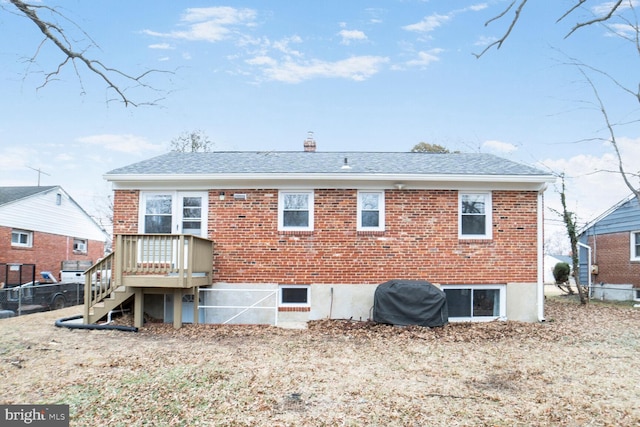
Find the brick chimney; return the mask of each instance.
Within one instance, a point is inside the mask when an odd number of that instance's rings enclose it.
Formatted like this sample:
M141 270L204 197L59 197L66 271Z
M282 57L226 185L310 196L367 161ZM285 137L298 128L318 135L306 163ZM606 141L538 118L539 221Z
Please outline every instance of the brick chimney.
M316 143L313 137L313 132L309 130L307 138L304 141L304 152L315 152L316 150Z

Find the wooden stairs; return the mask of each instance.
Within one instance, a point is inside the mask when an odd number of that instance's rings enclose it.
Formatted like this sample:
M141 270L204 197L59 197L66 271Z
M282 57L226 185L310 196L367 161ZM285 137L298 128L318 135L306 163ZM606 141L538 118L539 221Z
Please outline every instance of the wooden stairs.
M96 323L108 315L108 313L114 310L132 298L135 294L135 292L124 286L119 286L111 291L106 297L90 306L88 312L88 323Z

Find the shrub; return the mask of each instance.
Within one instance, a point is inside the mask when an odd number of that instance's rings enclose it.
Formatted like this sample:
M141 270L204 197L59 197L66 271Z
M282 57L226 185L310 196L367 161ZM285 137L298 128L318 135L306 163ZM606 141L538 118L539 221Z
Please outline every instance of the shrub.
M571 270L569 264L565 262L559 262L554 266L553 273L554 278L557 284L565 283L569 281L570 272Z

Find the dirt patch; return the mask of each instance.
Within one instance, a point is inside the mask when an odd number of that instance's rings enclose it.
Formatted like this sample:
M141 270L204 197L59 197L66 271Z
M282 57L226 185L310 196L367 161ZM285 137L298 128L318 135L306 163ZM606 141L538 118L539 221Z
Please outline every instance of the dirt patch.
M188 325L177 331L167 324L148 324L139 332L69 330L55 327L53 320L82 312L79 307L9 319L0 320L0 375L3 380L3 403L69 403L73 426L155 425L172 426L247 425L295 426L340 425L429 426L636 425L640 422L640 408L636 405L640 387L640 370L637 365L640 342L640 310L622 305L593 304L582 308L567 297L547 300L545 323L498 322L448 325L442 328L398 327L340 320L311 321L307 330L288 330L264 326Z

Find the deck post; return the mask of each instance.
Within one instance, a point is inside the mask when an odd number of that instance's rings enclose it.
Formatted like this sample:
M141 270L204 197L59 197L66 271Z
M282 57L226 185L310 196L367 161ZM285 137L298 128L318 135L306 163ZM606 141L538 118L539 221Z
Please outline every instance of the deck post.
M182 325L182 289L176 288L174 291L173 299L174 299L173 303L174 307L173 320L173 324L175 329L180 329Z
M195 324L199 324L199 286L195 286L193 289L194 295L194 302L193 323Z
M144 294L142 288L135 288L134 305L134 326L138 328L142 328L144 320Z

